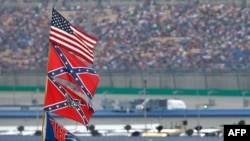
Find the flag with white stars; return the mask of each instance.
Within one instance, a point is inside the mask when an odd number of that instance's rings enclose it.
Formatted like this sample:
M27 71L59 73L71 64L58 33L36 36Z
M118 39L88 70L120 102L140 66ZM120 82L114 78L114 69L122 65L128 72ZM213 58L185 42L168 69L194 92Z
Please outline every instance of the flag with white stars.
M57 81L51 77L48 76L47 81L47 87L45 100L44 105L44 111L53 113L73 120L78 122L82 124L88 128L90 118L94 112L94 108L85 100L74 92L73 90Z
M95 93L95 91L97 87L100 80L100 78L96 71L90 68L83 62L78 59L72 54L71 54L64 49L60 49L57 45L51 44L50 50L50 54L48 62L48 75L52 77L60 78L68 81L74 84L78 89L81 93L85 94L88 98L92 99Z
M50 34L49 39L52 43L56 44L61 47L66 49L71 52L80 57L86 61L91 64L93 64L94 60L93 49L97 42L97 38L93 37L95 36L90 35L73 25L68 21L58 12L53 8L52 11L52 16Z
M74 55L70 53L66 50L61 48L54 44L51 44L50 47L48 63L47 81L46 86L45 99L44 106L44 110L48 112L52 112L59 115L76 121L81 123L87 127L88 127L89 121L91 116L94 112L94 108L86 101L91 100L95 93L95 91L100 80L99 76L94 70L90 68L86 65L80 60L76 59ZM61 79L65 80L71 83L77 87L79 91L74 90L66 84L62 83ZM87 100L82 95L86 95Z

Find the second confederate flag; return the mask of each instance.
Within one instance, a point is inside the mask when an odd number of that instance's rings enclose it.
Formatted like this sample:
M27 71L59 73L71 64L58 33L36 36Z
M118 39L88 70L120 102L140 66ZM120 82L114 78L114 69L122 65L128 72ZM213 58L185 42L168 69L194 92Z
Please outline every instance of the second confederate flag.
M89 121L91 116L94 112L93 107L84 99L83 94L86 94L90 99L94 96L95 90L99 82L99 77L94 70L88 67L82 61L75 58L71 53L59 48L57 45L51 44L50 49L48 65L48 71L46 93L44 105L44 110L51 112L76 121L81 123L84 125L88 126ZM56 78L60 78L72 83L77 87L79 91L75 91L71 88L63 83Z

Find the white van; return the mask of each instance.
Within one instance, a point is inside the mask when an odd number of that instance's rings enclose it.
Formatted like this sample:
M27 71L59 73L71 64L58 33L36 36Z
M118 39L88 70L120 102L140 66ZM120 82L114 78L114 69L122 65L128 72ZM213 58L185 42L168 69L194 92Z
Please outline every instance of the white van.
M184 101L182 100L172 99L168 99L167 102L167 108L168 110L181 109L186 109L186 105Z
M137 105L136 108L138 110L144 110L146 108L147 111L160 110L169 110L182 109L186 109L186 105L184 101L183 100L173 99L152 99L146 98L148 99L145 99L142 103Z

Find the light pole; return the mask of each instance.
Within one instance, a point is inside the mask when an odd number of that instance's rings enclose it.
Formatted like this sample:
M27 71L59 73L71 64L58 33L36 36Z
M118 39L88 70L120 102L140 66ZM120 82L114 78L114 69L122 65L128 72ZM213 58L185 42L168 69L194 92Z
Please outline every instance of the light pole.
M145 128L145 132L147 129L147 106L145 105L147 105L145 102L144 109L144 114ZM147 85L147 81L144 77L144 90L143 88L144 96L144 102L146 99L146 89Z
M199 103L200 99L200 95L198 90L196 90L197 97L197 101L198 103L196 105L197 111L198 109L197 114L197 125L200 126L200 108L201 104Z
M178 90L174 90L176 91L173 91L174 99L177 99L177 97L176 97L179 91Z
M211 99L211 95L216 92L213 90L211 90L207 92L208 96L208 106L210 107L215 105L215 103L213 99Z
M243 102L243 108L248 107L249 106L249 102L247 98L246 100L246 94L250 93L246 90L242 92Z

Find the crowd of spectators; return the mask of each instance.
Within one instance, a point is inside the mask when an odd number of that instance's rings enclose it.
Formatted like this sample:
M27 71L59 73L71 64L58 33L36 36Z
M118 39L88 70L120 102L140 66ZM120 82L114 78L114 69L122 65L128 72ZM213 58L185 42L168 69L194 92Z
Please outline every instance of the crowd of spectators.
M92 16L91 34L98 38L98 42L95 48L95 61L92 67L97 70L123 71L136 70L159 70L163 71L184 70L197 70L201 71L206 70L246 70L250 69L250 5L239 5L231 3L218 5L193 3L194 4L158 4L157 1L149 3L143 2L126 5L92 5L91 18ZM46 70L47 60L51 11L48 7L38 6L40 7L24 8L19 7L13 8L4 7L0 9L0 69L37 69ZM67 16L68 20L73 24L88 32L88 5L80 7L73 7L76 12ZM58 7L59 12L65 7Z

